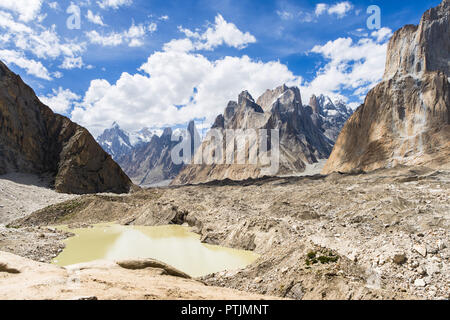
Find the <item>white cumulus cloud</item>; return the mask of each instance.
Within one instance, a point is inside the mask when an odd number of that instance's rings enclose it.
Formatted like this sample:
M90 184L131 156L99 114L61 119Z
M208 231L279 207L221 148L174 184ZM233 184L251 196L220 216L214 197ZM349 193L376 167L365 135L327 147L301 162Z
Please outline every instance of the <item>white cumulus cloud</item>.
M96 15L90 10L88 10L86 17L89 21L93 23L101 26L105 26L105 25L101 16L102 15Z
M123 36L122 34L113 32L106 35L102 35L98 32L95 30L91 30L93 31L86 32L86 35L92 44L98 44L104 46L115 46L119 45L123 43Z
M283 11L277 10L276 12L279 17L283 20L290 20L294 18L294 14L291 12L284 10Z
M317 23L319 17L325 14L329 16L335 16L340 19L346 16L354 7L352 3L348 1L343 1L331 5L324 3L317 3L314 10L310 10L296 7L288 10L277 10L276 12L279 17L283 20L292 20L296 19L304 23L308 23L312 22Z
M48 2L48 5L51 9L60 11L61 9L61 8L58 3L59 2L53 1L55 2Z
M383 35L391 34L391 29L387 29L378 33L374 33L372 37L362 38L355 42L351 37L343 38L339 38L322 45L315 46L310 52L319 54L328 61L325 66L318 71L314 80L302 87L305 96L309 96L313 94L323 93L338 98L345 98L340 94L344 90L348 90L361 101L367 92L381 80L384 72L387 48L387 38ZM385 41L379 42L380 35L382 35Z
M0 11L0 28L8 30L10 34L22 33L29 34L33 33L32 29L26 25L20 22L15 21L15 20L11 14L3 11Z
M185 34L187 38L190 38L193 42L193 47L197 50L211 50L221 45L225 45L239 49L242 49L246 47L250 44L256 42L256 38L248 32L243 32L237 28L235 24L227 22L219 13L215 18L215 23L202 33L196 32L179 27L179 30Z
M5 56L7 51L9 60L25 70L29 74L45 79L49 80L51 77L47 70L42 64L47 60L54 60L58 59L62 60L61 66L67 67L69 61L80 61L81 55L86 49L85 43L72 40L62 39L58 34L56 30L56 25L45 27L37 23L37 26L29 27L30 23L22 22L17 21L10 12L0 11L0 29L7 37L2 36L1 38ZM28 56L34 56L38 61L31 59L25 57ZM39 23L39 18L35 19Z
M320 3L316 5L316 7L315 12L316 16L320 16L321 15L325 12L327 11L328 5L323 3Z
M384 27L382 28L372 32L371 35L371 36L376 38L377 40L377 42L382 42L391 37L393 34L391 29L386 27Z
M40 61L32 60L34 59L29 59L25 56L23 52L12 50L0 50L0 59L7 64L13 64L25 70L27 74L32 75L39 78L47 80L51 80L52 78L48 70L44 67Z
M142 127L161 127L167 125L181 124L195 118L203 119L210 125L217 115L222 113L229 100L236 100L241 91L248 90L256 97L263 93L266 89L275 87L283 83L299 85L302 79L296 76L284 65L277 61L263 62L251 59L247 56L237 57L228 56L217 60L209 60L203 55L174 50L156 52L149 57L147 62L140 67L141 73L132 74L123 73L116 83L112 84L105 80L93 80L81 104L72 111L72 119L86 127L95 135L99 134L114 121L120 120L123 127L130 130Z
M328 9L328 13L331 15L333 14L338 16L340 18L344 17L353 7L353 6L350 2L346 1L345 2L341 2L336 4L332 6Z
M68 70L73 69L79 69L83 67L83 62L82 57L65 57L65 58L60 68Z
M0 7L14 12L18 15L20 20L27 22L32 20L37 17L40 12L43 1L41 0L0 0Z
M65 113L71 108L75 101L77 101L82 98L68 89L64 90L61 86L57 90L53 89L51 94L45 96L39 97L42 103L50 107L54 112L59 113Z
M156 23L151 23L147 25L141 23L141 24L136 25L133 23L128 30L121 32L112 32L105 34L101 34L95 30L89 31L85 33L90 42L90 43L105 46L117 46L125 43L132 47L142 46L144 43L144 38L147 33L152 33L156 31L157 27Z
M96 3L103 9L109 9L107 8L117 9L122 6L128 6L132 4L134 2L131 0L101 0Z
M56 27L54 24L51 28L38 32L34 31L30 34L24 33L16 33L14 41L17 48L28 51L36 56L36 57L44 59L54 59L62 56L65 57L74 57L79 55L85 51L85 44L81 42L62 40L56 31Z
M347 1L342 1L344 2L340 2L333 5L329 5L325 3L318 3L316 6L315 10L315 14L316 16L320 16L325 13L328 13L328 15L335 15L339 18L342 18L346 16L349 11L353 8L353 4L351 2Z

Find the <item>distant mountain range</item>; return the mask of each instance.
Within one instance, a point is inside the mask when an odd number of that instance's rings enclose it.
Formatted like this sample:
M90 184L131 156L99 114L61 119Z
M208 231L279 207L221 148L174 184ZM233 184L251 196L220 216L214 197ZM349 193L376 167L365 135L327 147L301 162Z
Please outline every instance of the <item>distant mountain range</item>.
M334 102L327 96L321 95L317 97L314 94L311 98L307 107L311 107L311 118L315 125L321 128L325 136L334 142L335 142L342 128L349 117L353 114L353 110L348 107L343 101L339 100Z
M435 168L448 168L450 164L450 24L449 20L450 0L443 0L440 5L425 12L418 26L408 25L395 32L388 46L386 68L382 82L369 92L364 103L354 113L341 101L333 101L325 95L312 96L308 104L303 104L299 88L284 85L266 92L256 100L246 90L240 94L237 101L230 101L222 114L217 117L211 129L217 129L225 135L228 129L257 129L278 130L280 138L280 174L295 174L321 159L329 159L322 173L366 171L403 165L420 165ZM54 113L38 99L34 91L0 61L0 174L19 172L52 175L56 191L71 193L127 192L134 187L126 174L137 184L145 186L172 180L174 184L196 183L220 179L232 179L237 180L260 177L262 173L259 165L197 164L173 164L170 154L178 142L171 139L173 129L155 130L147 128L128 133L115 123L95 140L87 130L63 116ZM192 139L199 136L192 121L187 127ZM205 140L197 152L207 150L211 147Z
M256 116L265 114L263 108L267 109L266 117L280 95L292 95L297 101L298 106L294 107L294 101L290 101L288 108L297 108L297 113L301 114L298 119L299 123L291 123L282 112L275 112L273 117L265 120L275 121L275 113L281 117L281 121L289 124L284 130L285 138L283 143L285 154L292 154L287 158L295 160L283 162L285 167L290 162L289 168L284 168L283 172L301 172L305 167L305 163L315 163L319 159L327 158L341 129L353 111L341 101L333 101L327 95L312 96L309 105L302 106L299 89L282 86L273 90L269 90L255 102L248 92L243 92L239 99L239 103L230 102L223 115L218 116L213 128L224 127L226 119L233 118L233 124L227 124L227 128L242 129L259 127L256 123L247 116L256 110ZM172 129L158 130L146 128L133 132L128 132L120 127L115 121L112 126L104 131L97 139L98 143L112 156L132 180L135 183L144 186L166 184L179 175L184 165L174 165L170 157L173 147L177 144L171 141ZM289 140L297 136L300 140L305 133L311 143L307 142L300 151ZM188 132L199 137L195 125L192 121L188 127ZM295 159L301 155L307 155L300 162ZM290 131L297 133L293 136L289 135ZM239 112L240 105L243 112ZM257 108L252 110L251 106ZM240 113L241 117L235 115ZM309 151L314 150L313 154Z
M162 185L167 184L176 177L182 168L182 164L175 165L172 161L171 156L171 151L179 142L175 141L171 141L173 131L170 127L162 130L146 128L133 132L128 132L120 127L118 123L114 122L111 128L107 129L96 139L105 151L109 153L131 179L135 183L142 186ZM189 132L192 139L200 140L200 137L195 127L195 123L192 120L187 127L187 130L177 129L178 133L183 139L187 136L184 132Z
M132 132L128 132L120 128L119 124L116 122L114 122L111 127L107 129L97 138L97 142L101 145L103 149L113 157L113 159L117 161L119 159L123 156L131 153L133 149L145 143L149 143L154 136L161 135L162 131L160 130L153 130L149 128L144 128L138 131Z
M255 101L249 92L245 91L240 94L237 101L230 101L223 114L218 116L212 128L220 130L225 139L230 129L256 129L277 130L279 134L279 166L278 175L287 175L303 172L309 164L317 163L321 159L327 159L332 150L335 139L351 112L342 102L334 103L327 96L312 97L313 106L303 105L300 91L298 87L289 87L284 85L272 90L268 90ZM171 184L179 184L201 183L210 181L227 179L240 180L251 178L257 178L268 174L261 163L253 164L246 160L246 164L241 163L211 164L193 164L186 166ZM215 145L210 144L208 134L199 151L204 155L209 155L215 153ZM234 148L225 149L227 159L234 156Z

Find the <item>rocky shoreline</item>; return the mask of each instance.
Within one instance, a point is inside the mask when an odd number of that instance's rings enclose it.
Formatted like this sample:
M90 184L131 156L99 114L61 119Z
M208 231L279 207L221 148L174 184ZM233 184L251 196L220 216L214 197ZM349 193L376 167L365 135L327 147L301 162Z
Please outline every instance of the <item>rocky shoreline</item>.
M65 247L64 240L71 236L71 234L62 232L52 228L31 227L23 228L9 228L0 225L0 251L11 253L39 262L45 263L49 263L64 250Z

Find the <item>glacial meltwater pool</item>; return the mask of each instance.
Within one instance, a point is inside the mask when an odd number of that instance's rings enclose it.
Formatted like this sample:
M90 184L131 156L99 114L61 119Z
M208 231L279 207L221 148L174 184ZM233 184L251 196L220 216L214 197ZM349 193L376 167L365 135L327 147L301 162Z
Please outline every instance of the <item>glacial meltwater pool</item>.
M113 224L97 224L92 228L70 229L66 227L58 227L58 229L73 233L76 235L65 240L66 247L62 253L53 260L54 265L64 266L97 260L117 260L139 258L152 258L166 263L194 277L203 276L208 274L225 270L233 270L243 268L255 261L259 257L254 252L227 248L200 243L200 236L190 231L188 227L178 226L159 226L155 227L133 226L125 226Z

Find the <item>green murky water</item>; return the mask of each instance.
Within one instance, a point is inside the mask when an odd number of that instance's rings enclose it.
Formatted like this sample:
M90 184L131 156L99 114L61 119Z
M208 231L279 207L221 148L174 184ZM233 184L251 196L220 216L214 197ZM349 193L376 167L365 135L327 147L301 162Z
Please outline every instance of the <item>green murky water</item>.
M251 251L238 250L201 243L199 235L190 232L189 228L181 226L162 226L154 227L132 226L124 226L113 224L98 224L94 228L70 229L66 227L58 227L58 229L73 232L75 236L65 240L66 246L65 250L52 261L57 265L64 266L97 260L116 260L138 258L153 258L166 263L194 277L201 276L225 270L233 270L243 268L255 261L259 256Z

